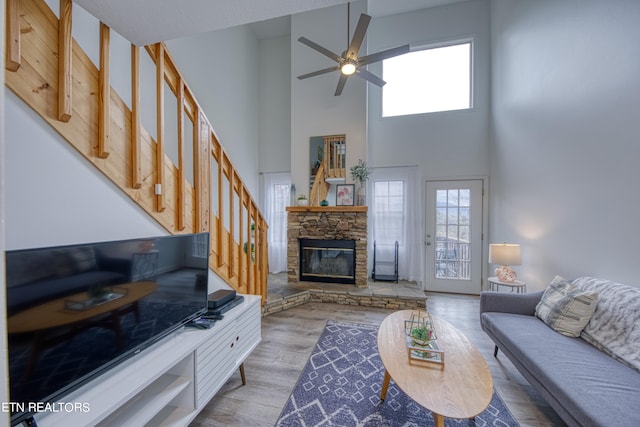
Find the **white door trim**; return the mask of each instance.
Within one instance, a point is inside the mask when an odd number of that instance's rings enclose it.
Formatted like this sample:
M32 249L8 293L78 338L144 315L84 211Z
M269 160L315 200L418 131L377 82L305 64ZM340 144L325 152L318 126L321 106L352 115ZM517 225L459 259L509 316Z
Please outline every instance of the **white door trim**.
M423 227L425 231L423 242L424 253L426 254L427 230L428 227L426 211L427 207L427 199L426 195L428 182L439 181L457 181L482 180L482 214L481 223L482 231L480 273L481 275L481 291L488 290L488 285L487 280L489 267L487 257L488 252L489 214L489 193L490 181L488 176L484 175L472 175L469 176L427 177L424 182L423 193L424 200L423 207L423 212L426 212L423 216ZM423 268L423 289L426 290L427 282L427 268Z

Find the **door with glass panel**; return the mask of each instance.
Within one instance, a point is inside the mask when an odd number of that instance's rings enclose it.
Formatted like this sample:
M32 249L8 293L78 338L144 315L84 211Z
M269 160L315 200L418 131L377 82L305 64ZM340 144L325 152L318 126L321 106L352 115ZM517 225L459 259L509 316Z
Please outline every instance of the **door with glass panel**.
M475 294L479 294L481 290L482 258L482 196L483 180L456 181L427 181L425 242L426 264L426 289L430 291Z

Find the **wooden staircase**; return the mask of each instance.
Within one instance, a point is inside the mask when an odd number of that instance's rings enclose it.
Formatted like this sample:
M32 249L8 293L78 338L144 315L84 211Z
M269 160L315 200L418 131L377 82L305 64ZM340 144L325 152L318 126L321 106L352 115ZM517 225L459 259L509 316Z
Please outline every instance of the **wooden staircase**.
M310 206L318 206L322 200L326 199L330 186L329 181L340 181L344 182L346 175L346 165L345 167L346 156L345 135L323 136L323 159L316 173L314 181L311 188L309 202Z
M262 214L219 141L214 130L164 44L160 43L142 48L131 45L131 109L110 84L110 28L101 22L99 28L100 67L96 67L72 36L72 0L60 0L59 18L43 0L6 0L6 36L5 85L35 111L80 153L170 233L191 233L209 231L211 240L210 267L231 286L242 293L262 295L264 304L267 292L267 225ZM142 55L148 55L155 67L156 119L155 140L141 124L140 69ZM167 139L165 121L169 114L176 114L178 157L176 164L165 152ZM185 177L187 148L193 152L193 184ZM178 111L165 111L165 97L175 97Z

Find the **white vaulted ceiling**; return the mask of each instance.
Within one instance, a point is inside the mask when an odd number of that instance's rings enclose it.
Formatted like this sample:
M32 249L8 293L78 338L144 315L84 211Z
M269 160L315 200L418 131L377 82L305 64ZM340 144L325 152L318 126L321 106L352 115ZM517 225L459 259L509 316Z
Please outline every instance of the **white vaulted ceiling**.
M76 0L74 1L136 45L144 45L157 42L269 19L334 5L346 3L348 0L107 0Z
M73 0L78 4L133 43L139 45L144 45L250 23L257 23L315 9L347 3L347 0ZM368 0L368 13L375 17L417 10L466 0ZM256 28L267 36L275 30L266 23ZM274 22L280 25L289 21L281 19Z

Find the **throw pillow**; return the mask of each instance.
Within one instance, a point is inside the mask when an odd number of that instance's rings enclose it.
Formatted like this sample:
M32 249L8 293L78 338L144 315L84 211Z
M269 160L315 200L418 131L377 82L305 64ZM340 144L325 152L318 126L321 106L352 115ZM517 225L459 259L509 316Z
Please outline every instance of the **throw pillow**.
M574 280L571 284L584 291L598 292L598 303L595 311L589 322L585 327L580 336L587 342L625 364L640 372L640 288L614 282L610 280L590 277L584 277Z
M570 337L579 337L581 332L589 321L595 310L598 300L598 295L596 292L580 290L569 281L557 275L546 289L540 301L536 307L536 316L557 332Z

